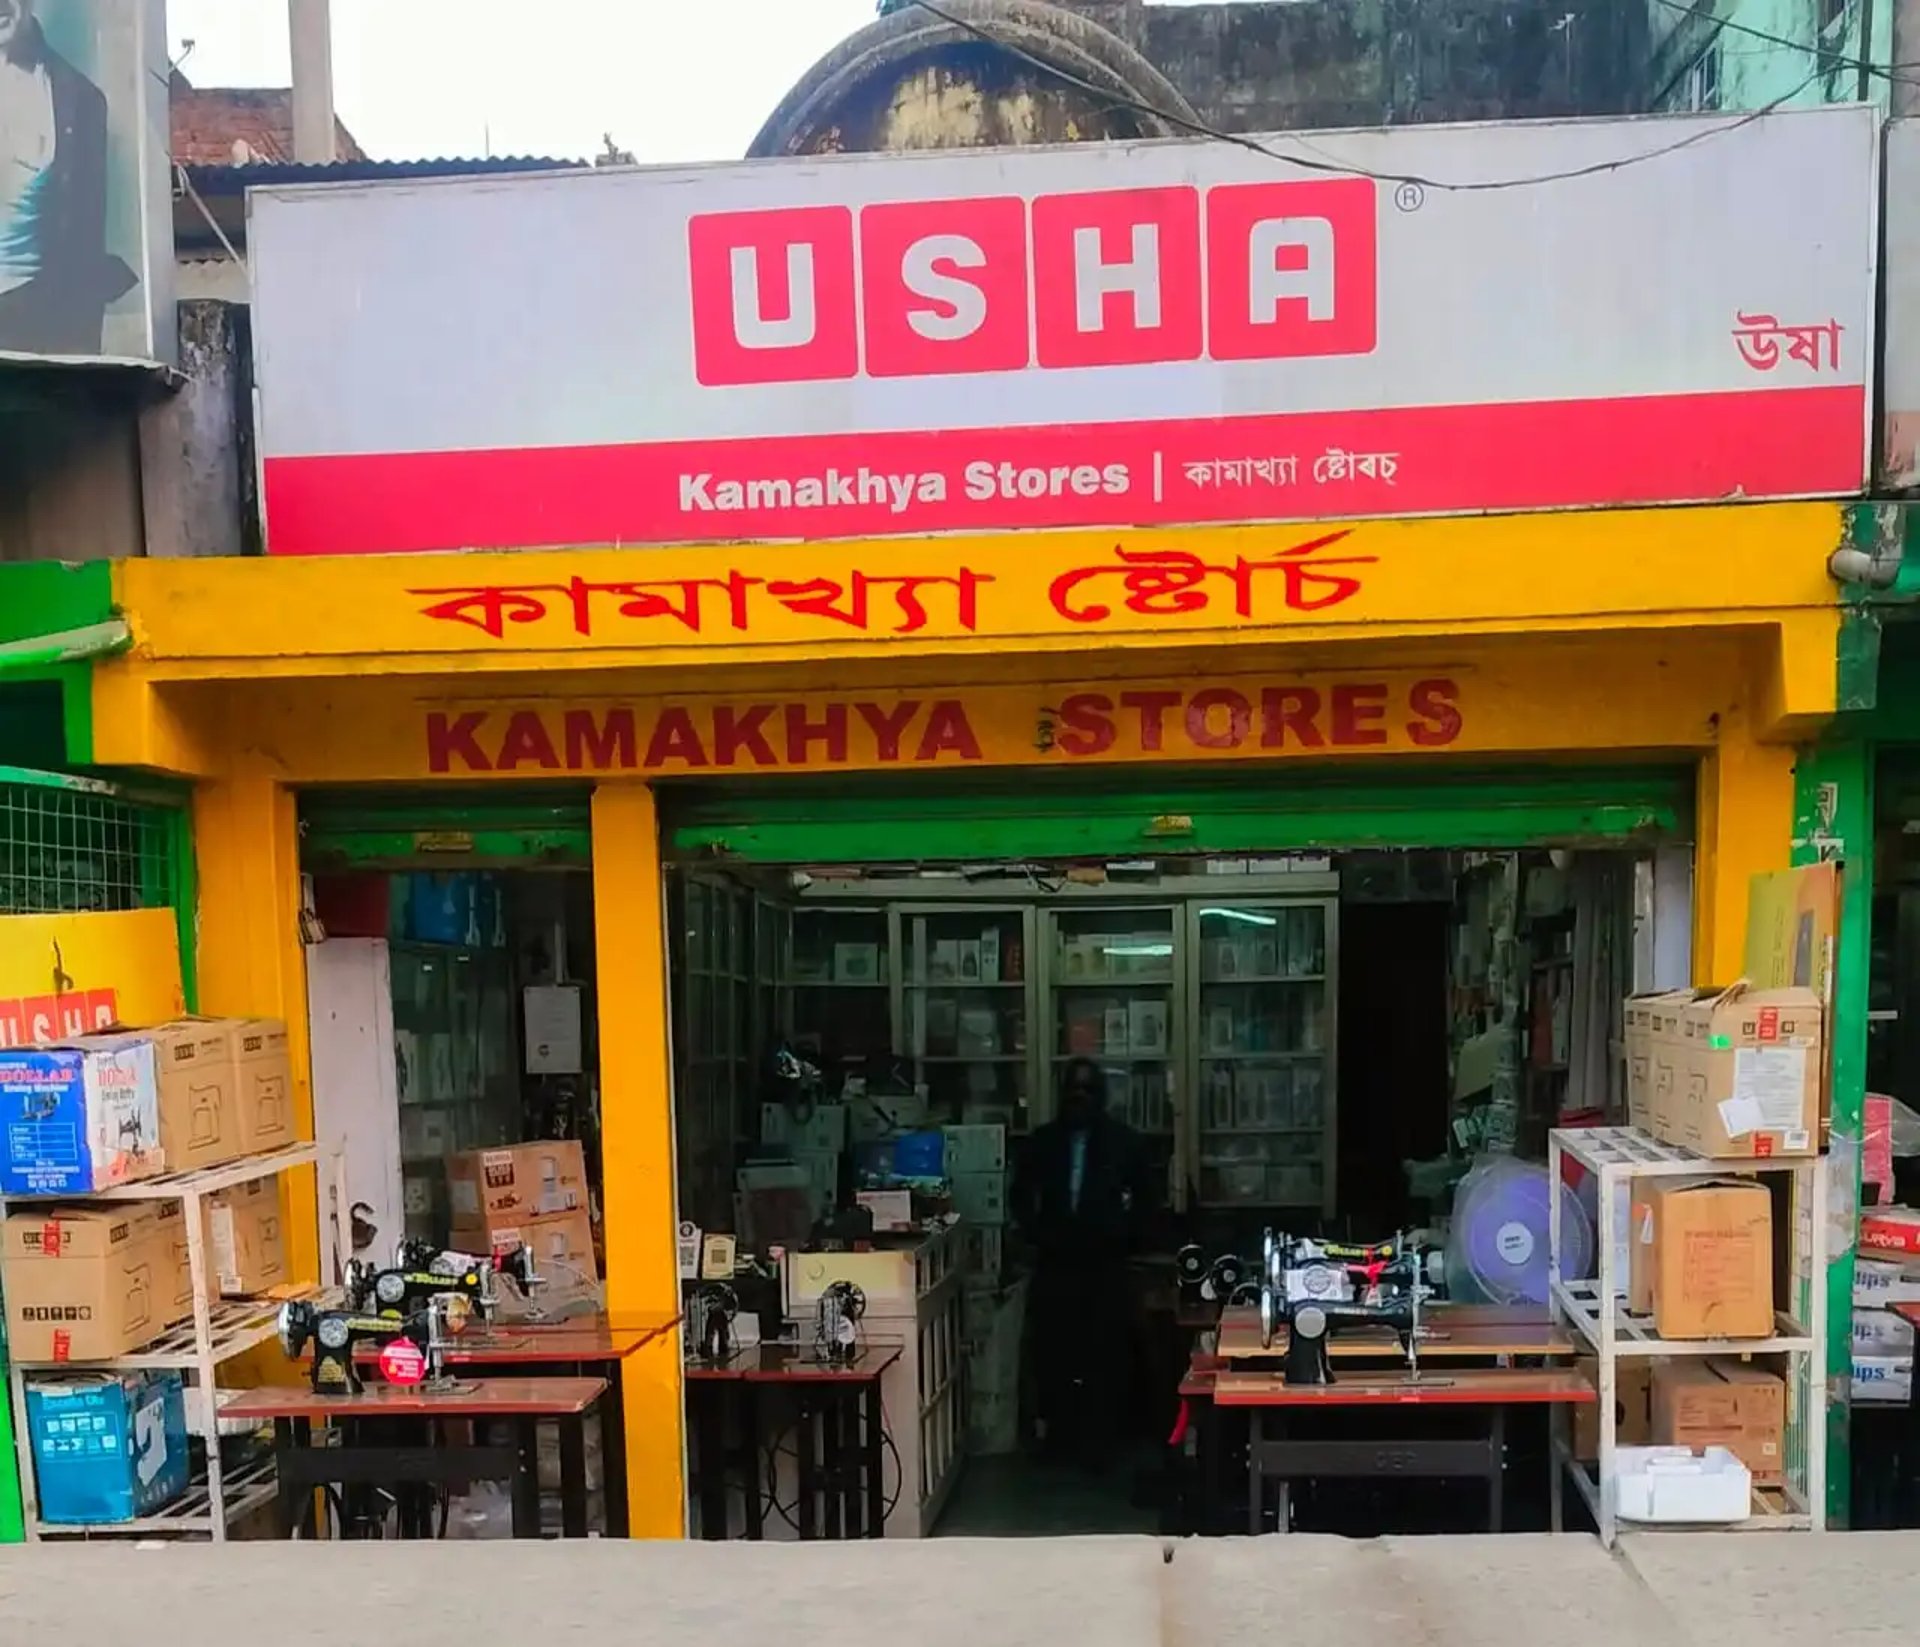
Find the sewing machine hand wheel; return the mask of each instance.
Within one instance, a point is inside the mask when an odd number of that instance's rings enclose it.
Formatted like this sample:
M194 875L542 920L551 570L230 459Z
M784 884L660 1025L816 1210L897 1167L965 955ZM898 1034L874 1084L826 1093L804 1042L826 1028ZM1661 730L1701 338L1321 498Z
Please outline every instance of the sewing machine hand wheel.
M1262 1347L1271 1349L1276 1329L1276 1293L1271 1278L1259 1288L1259 1304Z

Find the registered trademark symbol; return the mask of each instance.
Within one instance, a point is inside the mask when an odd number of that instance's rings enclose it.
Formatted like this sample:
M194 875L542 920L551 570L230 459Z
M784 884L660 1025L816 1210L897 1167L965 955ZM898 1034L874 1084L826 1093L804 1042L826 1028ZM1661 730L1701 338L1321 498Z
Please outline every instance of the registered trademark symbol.
M1394 198L1396 206L1403 212L1412 212L1418 210L1424 204L1425 190L1420 184L1411 181L1402 183L1397 189Z

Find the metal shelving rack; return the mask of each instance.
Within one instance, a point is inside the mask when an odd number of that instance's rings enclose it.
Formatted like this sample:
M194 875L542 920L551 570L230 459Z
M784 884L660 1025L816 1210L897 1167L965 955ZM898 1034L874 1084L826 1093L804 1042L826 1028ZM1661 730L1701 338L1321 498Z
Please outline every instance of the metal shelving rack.
M1556 1525L1563 1467L1593 1514L1603 1545L1611 1548L1619 1531L1613 1507L1618 1361L1623 1357L1728 1356L1775 1353L1788 1356L1786 1460L1781 1487L1755 1487L1749 1517L1737 1523L1714 1523L1715 1530L1824 1530L1826 1497L1826 1265L1822 1246L1826 1228L1826 1161L1824 1157L1709 1159L1630 1127L1551 1130L1548 1145L1548 1183L1561 1183L1564 1157L1572 1157L1596 1177L1598 1190L1598 1276L1583 1281L1561 1278L1561 1197L1550 1196L1550 1285L1554 1317L1590 1348L1598 1360L1599 1450L1597 1475L1576 1458L1566 1434L1557 1431L1553 1440ZM1616 1190L1635 1179L1654 1177L1721 1177L1783 1173L1794 1176L1790 1295L1796 1309L1776 1312L1776 1333L1765 1339L1670 1340L1662 1338L1649 1320L1629 1314L1624 1304L1625 1280L1616 1269L1617 1216ZM1634 1524L1635 1530L1664 1531L1660 1524Z
M63 1203L181 1201L186 1232L195 1313L135 1352L103 1360L10 1365L9 1382L27 1539L192 1535L225 1541L229 1525L274 1498L277 1483L270 1458L251 1460L229 1472L222 1465L216 1391L217 1367L274 1338L281 1298L215 1301L206 1293L211 1259L206 1247L205 1198L217 1192L307 1166L331 1168L333 1212L322 1222L336 1233L333 1273L339 1273L339 1221L347 1205L342 1148L308 1142L198 1170L131 1182L81 1196L60 1198ZM26 1408L27 1378L52 1373L176 1369L202 1394L194 1409L206 1453L185 1494L149 1516L119 1522L90 1524L45 1523L39 1519L37 1481ZM34 1201L0 1201L0 1215Z

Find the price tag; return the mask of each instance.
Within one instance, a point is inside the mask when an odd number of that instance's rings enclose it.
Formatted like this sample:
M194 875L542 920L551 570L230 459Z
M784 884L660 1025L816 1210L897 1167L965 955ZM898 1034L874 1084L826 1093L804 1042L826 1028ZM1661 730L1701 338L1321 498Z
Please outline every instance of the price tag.
M409 1386L423 1382L426 1374L426 1356L411 1340L400 1338L390 1342L382 1348L379 1358L379 1367L385 1380L394 1385Z

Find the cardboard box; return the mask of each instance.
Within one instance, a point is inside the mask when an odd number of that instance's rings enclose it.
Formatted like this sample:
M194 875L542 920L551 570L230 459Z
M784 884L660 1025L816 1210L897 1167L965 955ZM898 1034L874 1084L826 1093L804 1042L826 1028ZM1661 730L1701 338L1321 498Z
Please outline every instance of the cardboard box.
M1661 1337L1676 1339L1767 1337L1774 1331L1772 1227L1772 1199L1766 1187L1748 1180L1644 1180L1636 1184L1629 1306L1635 1313L1651 1313Z
M1668 1043L1656 1005L1653 1047L1655 1088L1652 1130L1656 1136L1711 1158L1728 1159L1816 1154L1820 1143L1819 1110L1824 1062L1823 1014L1820 998L1809 989L1752 990L1737 984L1723 991L1696 993L1678 1011L1678 1044ZM1662 1057L1671 1052L1672 1089L1661 1089Z
M160 1142L159 1100L153 1043L143 1036L125 1033L82 1037L55 1046L0 1050L0 1194L10 1195L75 1195L158 1174L166 1168Z
M599 1279L589 1215L581 1210L527 1220L511 1221L503 1219L474 1224L455 1223L448 1238L451 1249L469 1252L505 1251L525 1244L533 1252L537 1273L563 1292L581 1284L596 1284Z
M154 1278L164 1323L169 1326L191 1319L194 1309L191 1261L183 1203L169 1200L154 1206ZM218 1295L216 1283L210 1272L207 1278L209 1299Z
M216 1019L184 1019L161 1025L145 1032L153 1043L159 1103L161 1145L169 1172L196 1170L221 1164L243 1154L237 1100L238 1071L233 1023Z
M4 1292L10 1355L19 1364L53 1364L105 1359L137 1350L167 1327L176 1304L176 1260L170 1237L150 1204L125 1207L58 1207L10 1215L0 1227L0 1292Z
M448 1157L446 1168L451 1223L471 1227L521 1223L565 1212L586 1210L588 1199L583 1151L579 1141L547 1141L487 1150L468 1151Z
M954 1209L965 1222L987 1227L1003 1226L1008 1220L1007 1193L1008 1174L1004 1171L997 1172L955 1173L950 1175L951 1195Z
M1785 1413L1785 1387L1781 1378L1765 1369L1722 1358L1703 1360L1664 1358L1653 1372L1653 1444L1676 1445L1698 1452L1710 1446L1724 1446L1747 1467L1757 1485L1778 1484L1782 1473Z
M28 1380L26 1387L27 1423L33 1451L40 1520L65 1525L124 1522L152 1514L185 1492L190 1478L183 1378L176 1370Z
M284 1147L297 1142L287 1028L277 1019L245 1019L232 1021L236 1078L235 1103L242 1153L254 1153Z
M913 1227L912 1192L908 1190L871 1190L856 1192L855 1201L858 1206L865 1208L872 1214L874 1232L887 1233L909 1230Z
M1887 1308L1866 1308L1855 1306L1851 1316L1851 1339L1854 1353L1874 1355L1912 1355L1915 1343L1915 1328L1904 1317Z
M1617 1447L1645 1445L1651 1438L1651 1363L1645 1358L1621 1358L1616 1360L1615 1418ZM1599 1449L1599 1404L1578 1404L1573 1411L1573 1440L1576 1456L1583 1461L1597 1461ZM1595 1357L1579 1357L1576 1365L1598 1389L1598 1363Z
M1662 1033L1677 1028L1679 1006L1689 998L1687 992L1654 991L1628 996L1623 1007L1623 1039L1626 1064L1627 1110L1629 1125L1653 1132L1656 1103L1656 1045ZM1663 1065L1669 1090L1671 1086L1671 1059Z
M1851 1399L1858 1403L1894 1403L1905 1407L1911 1400L1913 1358L1911 1354L1902 1355L1866 1354L1856 1351L1851 1362Z
M1920 1257L1920 1210L1902 1207L1883 1207L1863 1211L1860 1219L1858 1245L1862 1253L1882 1253L1903 1257Z
M1893 1260L1857 1256L1855 1261L1853 1301L1856 1307L1880 1308L1894 1304L1920 1301L1920 1265L1909 1265Z
M948 1172L1001 1172L1007 1168L1005 1127L998 1125L949 1125L942 1128L944 1138L943 1159Z
M241 1297L258 1295L287 1283L290 1277L278 1180L266 1177L211 1196L208 1206L210 1268L220 1295Z

